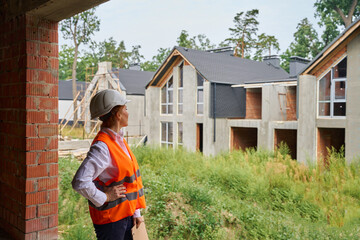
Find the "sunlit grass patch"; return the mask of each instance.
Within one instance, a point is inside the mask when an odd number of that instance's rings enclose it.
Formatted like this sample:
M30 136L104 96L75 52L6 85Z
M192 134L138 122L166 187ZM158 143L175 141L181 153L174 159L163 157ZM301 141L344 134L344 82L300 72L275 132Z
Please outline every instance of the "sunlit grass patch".
M201 154L189 152L183 149L164 149L145 147L133 149L140 165L148 208L143 212L146 221L150 239L355 239L360 238L360 191L358 187L360 182L359 161L347 165L342 153L330 151L328 164L308 167L291 159L285 150L271 152L262 150L235 151L230 153L223 153L213 157L205 157ZM90 234L88 239L94 237L92 226L87 209L87 202L71 189L70 181L80 163L75 159L65 158L60 160L61 186L59 226L65 239L76 239L84 234ZM80 219L79 225L68 216Z

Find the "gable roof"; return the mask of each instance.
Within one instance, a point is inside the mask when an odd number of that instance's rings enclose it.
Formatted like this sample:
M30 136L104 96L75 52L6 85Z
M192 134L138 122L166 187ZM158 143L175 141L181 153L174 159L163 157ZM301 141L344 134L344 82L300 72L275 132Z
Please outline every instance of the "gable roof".
M72 89L72 79L67 79L69 80L59 80L58 93L59 100L73 100ZM77 99L82 99L84 95L86 90L89 83L81 81L78 81L76 82L77 86L77 91L80 91L79 98Z
M246 82L249 83L256 81L269 81L289 78L289 74L281 68L277 68L270 64L263 62L259 62L252 60L235 57L227 54L215 53L185 48L183 47L175 47L170 55L160 68L156 72L153 79L148 85L156 85L172 63L174 62L176 57L180 55L185 59L206 79L210 82L228 84L242 84Z
M119 80L121 84L125 87L126 93L129 95L144 95L145 93L145 87L147 84L152 78L154 74L154 72L144 71L125 69L113 69L112 72Z
M349 26L336 38L321 51L299 74L299 75L306 74L310 74L316 71L316 70L322 63L326 62L326 58L331 57L333 53L334 52L338 49L343 47L344 46L348 43L360 33L360 18L358 18Z

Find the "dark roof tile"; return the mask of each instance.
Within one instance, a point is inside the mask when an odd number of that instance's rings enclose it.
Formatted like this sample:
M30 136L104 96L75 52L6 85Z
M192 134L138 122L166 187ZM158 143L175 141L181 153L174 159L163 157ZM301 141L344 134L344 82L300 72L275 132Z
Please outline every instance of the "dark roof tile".
M264 62L259 62L252 60L239 58L225 54L214 53L180 47L175 47L205 78L211 82L231 84L240 84L254 82L261 80L270 82L273 80L285 79L289 77L289 74L281 68L277 68Z
M113 69L112 71L122 84L125 88L126 89L126 93L130 95L144 95L145 93L145 87L147 84L152 78L154 74L154 72L143 71L124 69Z

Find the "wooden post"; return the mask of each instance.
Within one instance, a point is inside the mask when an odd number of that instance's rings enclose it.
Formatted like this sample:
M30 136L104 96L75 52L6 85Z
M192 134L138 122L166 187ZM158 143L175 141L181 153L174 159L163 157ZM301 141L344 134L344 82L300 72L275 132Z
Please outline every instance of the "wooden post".
M97 90L98 86L98 84L97 84L94 91L92 93L90 97L90 99L94 96ZM69 132L70 133L78 122L79 120L78 118L75 123L73 125ZM85 112L86 108L86 106L85 106L80 115L81 115ZM84 97L80 104L79 105L82 103L85 98L86 97Z
M98 121L95 125L91 132L90 132L89 136L91 136L101 121Z
M73 101L65 114L63 119L62 120L59 125L61 125L63 122L66 116L72 107L74 103L74 102L78 97L80 93L80 92L79 90L74 100Z

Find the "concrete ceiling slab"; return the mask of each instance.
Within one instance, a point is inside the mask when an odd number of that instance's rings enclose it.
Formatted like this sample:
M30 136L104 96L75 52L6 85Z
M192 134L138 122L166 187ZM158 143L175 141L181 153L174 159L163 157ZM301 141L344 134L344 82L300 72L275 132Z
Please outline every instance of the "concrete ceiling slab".
M2 9L1 11L6 14L7 17L12 17L27 13L33 15L37 16L41 18L53 21L60 21L64 19L68 18L80 12L84 11L108 1L110 0L1 0Z

